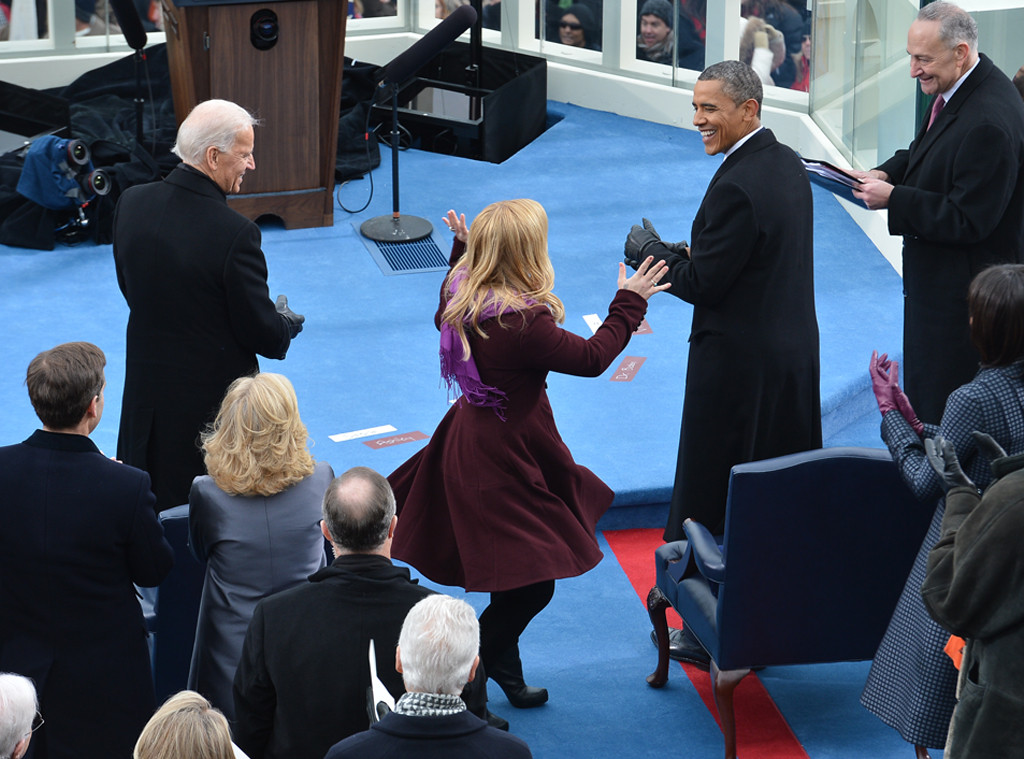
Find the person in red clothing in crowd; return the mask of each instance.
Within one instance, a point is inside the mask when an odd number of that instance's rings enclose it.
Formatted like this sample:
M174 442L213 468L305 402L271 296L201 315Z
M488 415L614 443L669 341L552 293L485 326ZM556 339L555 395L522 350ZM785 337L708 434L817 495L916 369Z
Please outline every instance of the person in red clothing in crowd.
M500 685L513 706L524 708L542 705L549 698L546 689L526 686L519 654L519 638L532 618L550 602L556 579L580 575L595 566L602 556L595 537L595 524L611 504L613 493L593 472L577 464L557 431L544 385L549 371L596 377L606 370L626 345L645 314L649 297L668 287L658 284L667 267L649 256L627 280L624 264L619 266L618 288L603 324L589 340L558 327L564 319L564 305L552 291L554 274L547 250L548 216L537 201L522 199L497 202L485 208L467 229L465 218L450 210L445 221L456 235L435 321L441 333L441 370L450 387L457 385L462 395L439 424L428 444L389 476L400 517L393 544L393 556L408 563L437 583L490 593L490 603L480 616L480 655L488 675Z

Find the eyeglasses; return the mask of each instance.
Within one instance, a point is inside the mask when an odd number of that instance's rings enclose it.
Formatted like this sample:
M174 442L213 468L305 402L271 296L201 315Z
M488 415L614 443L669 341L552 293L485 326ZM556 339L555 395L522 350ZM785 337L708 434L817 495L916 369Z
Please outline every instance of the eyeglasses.
M559 24L559 28L569 29L575 31L579 31L583 29L583 25L578 23L566 22L564 21Z
M31 728L30 733L36 732L45 722L39 711L37 710L33 719Z

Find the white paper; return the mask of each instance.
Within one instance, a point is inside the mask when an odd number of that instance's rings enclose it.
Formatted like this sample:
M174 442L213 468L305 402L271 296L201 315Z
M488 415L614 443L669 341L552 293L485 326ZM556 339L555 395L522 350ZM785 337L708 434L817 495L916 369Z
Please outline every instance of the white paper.
M335 442L342 442L365 437L369 437L390 432L394 432L398 430L390 424L381 426L332 435L328 437Z

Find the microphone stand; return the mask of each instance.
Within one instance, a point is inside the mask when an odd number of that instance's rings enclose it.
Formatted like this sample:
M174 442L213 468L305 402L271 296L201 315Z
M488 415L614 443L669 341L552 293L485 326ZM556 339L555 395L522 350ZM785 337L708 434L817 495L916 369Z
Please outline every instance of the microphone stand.
M379 242L412 242L428 237L433 231L433 225L424 218L413 216L401 216L399 208L399 143L400 137L398 123L398 97L399 85L394 83L387 86L391 87L392 113L391 145L392 157L392 214L374 217L364 222L360 227L360 233L369 239Z
M143 135L144 90L142 83L142 67L146 59L143 51L147 43L147 35L137 8L132 0L110 0L109 4L119 25L127 43L135 51L133 56L136 88L134 104L136 126L135 133L137 146L142 147Z
M139 147L143 147L143 124L144 102L144 92L142 83L141 72L142 66L145 59L142 47L134 51L134 63L135 83L136 91L134 100L136 129L136 143Z
M460 6L446 19L388 65L379 86L378 97L387 92L387 87L391 87L392 111L392 129L391 133L393 208L392 216L377 216L361 224L360 231L363 236L378 242L408 242L420 240L430 235L433 229L431 223L419 217L401 216L399 209L399 168L398 90L401 84L407 81L432 58L439 54L478 19L478 13L470 6Z
M470 98L470 111L469 116L471 120L479 120L482 115L482 99L478 93L481 86L482 40L482 0L471 0L471 4L478 17L471 27L470 50L470 63L466 70L466 83L474 91Z

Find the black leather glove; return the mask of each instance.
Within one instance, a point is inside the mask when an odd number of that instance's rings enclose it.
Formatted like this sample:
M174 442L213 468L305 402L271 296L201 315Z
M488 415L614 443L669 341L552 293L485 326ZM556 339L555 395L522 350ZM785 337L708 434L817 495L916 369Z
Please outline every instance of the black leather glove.
M673 243L662 241L653 224L648 218L643 218L642 222L645 229L655 235L669 251L679 256L688 257L689 255L688 243L684 241Z
M976 486L963 471L957 457L953 443L939 434L933 439L924 439L924 445L928 460L935 471L939 474L943 488L947 492L954 487L964 486L977 490Z
M289 327L290 337L293 338L302 331L305 318L303 315L295 313L289 307L286 295L281 294L277 297L275 305L276 311L285 317Z
M627 237L624 248L624 259L626 264L636 270L649 253L648 249L655 245L661 245L659 238L654 234L638 225L633 225Z

